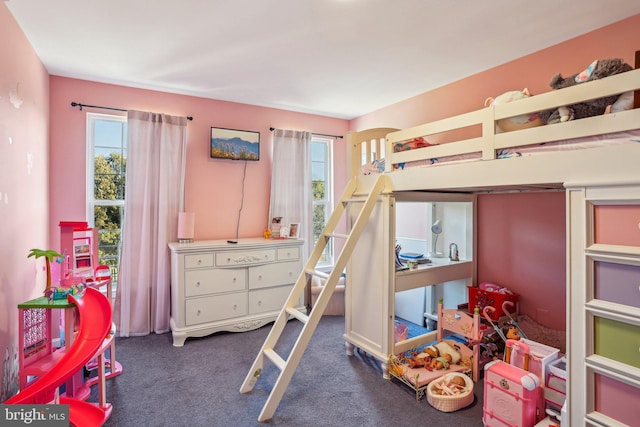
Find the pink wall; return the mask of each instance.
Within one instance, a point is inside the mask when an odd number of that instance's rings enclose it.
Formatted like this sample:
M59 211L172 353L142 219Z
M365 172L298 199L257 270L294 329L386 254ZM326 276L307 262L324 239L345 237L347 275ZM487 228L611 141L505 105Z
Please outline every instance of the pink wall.
M42 295L45 285L44 261L26 257L31 248L48 248L48 165L49 85L48 74L10 13L4 2L0 2L0 93L0 299L2 306L0 313L0 354L2 358L2 368L0 372L0 403L17 391L18 364L17 359L18 337L18 317L17 304Z
M540 323L555 329L565 330L566 294L565 280L566 276L565 192L536 192L532 193L482 195L478 195L478 283L486 281L502 285L519 294L521 312L528 315Z
M256 131L261 133L261 161L247 163L244 203L239 232L240 237L260 236L268 223L271 167L271 127L302 130L334 135L344 135L348 130L348 122L344 120L188 96L145 90L52 76L51 81L51 177L50 184L51 198L50 237L53 245L58 241L58 221L63 220L85 220L85 165L86 159L85 138L87 109L79 110L70 106L72 101L94 105L159 112L194 117L187 128L186 210L196 213L195 239L225 239L235 237L238 212L241 204L242 182L244 163L227 160L213 160L208 157L210 126ZM335 145L337 193L343 187L346 174L346 151L343 139L338 139ZM105 113L104 109L92 111Z

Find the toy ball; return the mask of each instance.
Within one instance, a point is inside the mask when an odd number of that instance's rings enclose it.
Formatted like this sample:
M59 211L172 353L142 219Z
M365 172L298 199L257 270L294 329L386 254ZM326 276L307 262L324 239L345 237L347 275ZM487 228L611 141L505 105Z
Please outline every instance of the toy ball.
M542 125L543 123L539 114L537 112L529 114L521 115L498 120L496 124L499 130L505 132L529 128ZM531 96L527 88L526 88L521 91L509 91L495 98L490 97L485 100L485 107L492 105L501 105L529 97Z

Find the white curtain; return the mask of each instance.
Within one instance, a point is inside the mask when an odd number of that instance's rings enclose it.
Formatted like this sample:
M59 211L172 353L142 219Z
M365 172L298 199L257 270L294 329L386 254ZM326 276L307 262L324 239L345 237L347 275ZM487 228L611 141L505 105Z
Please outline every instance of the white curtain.
M146 335L152 332L161 333L170 331L170 257L167 244L177 235L177 214L183 208L186 153L186 118L139 111L128 111L128 151L126 177L126 191L123 226L122 249L116 300L115 317L120 336Z
M269 222L274 217L281 216L286 225L293 223L300 223L299 237L305 240L303 254L305 261L311 252L313 240L312 213L311 171L310 160L311 132L274 129L273 134L273 154Z

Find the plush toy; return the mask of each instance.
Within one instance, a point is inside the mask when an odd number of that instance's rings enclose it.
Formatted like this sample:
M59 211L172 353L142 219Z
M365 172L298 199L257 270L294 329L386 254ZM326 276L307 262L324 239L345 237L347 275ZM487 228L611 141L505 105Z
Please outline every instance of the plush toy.
M618 100L621 94L617 94L584 102L573 104L542 112L541 116L544 123L548 124L600 115L610 112L612 107ZM580 84L586 82L601 79L613 75L632 70L632 67L619 58L614 59L607 59L597 60L590 64L586 69L581 72L565 78L559 73L552 77L549 85L554 89L559 89Z
M516 130L524 129L542 125L542 122L538 113L534 113L521 115L498 120L496 124L498 131L506 132ZM526 98L531 96L527 88L520 91L509 91L495 98L490 97L485 100L485 107L492 105L500 105Z
M443 354L442 356L435 358L431 360L430 367L437 370L443 369L447 369L452 360L452 358L450 354Z

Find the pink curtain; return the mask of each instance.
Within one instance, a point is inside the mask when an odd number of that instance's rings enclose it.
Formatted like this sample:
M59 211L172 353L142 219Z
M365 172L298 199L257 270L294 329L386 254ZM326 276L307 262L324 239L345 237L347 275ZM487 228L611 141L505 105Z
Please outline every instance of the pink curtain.
M152 332L162 333L170 331L170 259L168 243L176 237L178 212L183 209L186 153L186 118L139 111L128 111L128 152L126 178L126 188L122 250L114 316L120 336L146 335Z

